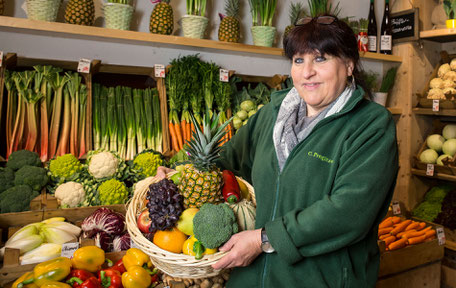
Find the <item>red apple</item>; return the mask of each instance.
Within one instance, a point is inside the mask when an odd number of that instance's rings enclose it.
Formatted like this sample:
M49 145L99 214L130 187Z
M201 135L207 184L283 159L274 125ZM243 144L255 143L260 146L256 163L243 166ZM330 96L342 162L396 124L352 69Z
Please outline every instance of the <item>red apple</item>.
M139 230L144 233L148 233L150 232L149 229L151 225L151 220L149 216L149 212L148 209L146 209L138 216L137 223Z

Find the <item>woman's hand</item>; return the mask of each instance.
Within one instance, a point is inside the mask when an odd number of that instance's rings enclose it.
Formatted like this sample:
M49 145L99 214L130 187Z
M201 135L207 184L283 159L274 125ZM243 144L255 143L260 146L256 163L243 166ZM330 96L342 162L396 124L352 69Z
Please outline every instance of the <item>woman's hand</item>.
M261 246L261 228L256 230L251 230L243 231L232 236L229 241L219 248L219 251L228 252L228 253L212 266L215 269L219 269L237 267L243 267L249 265L258 255L262 253Z
M157 172L156 177L158 177L158 179L162 179L166 178L166 174L176 171L170 168L168 168L164 166L160 166L157 168Z

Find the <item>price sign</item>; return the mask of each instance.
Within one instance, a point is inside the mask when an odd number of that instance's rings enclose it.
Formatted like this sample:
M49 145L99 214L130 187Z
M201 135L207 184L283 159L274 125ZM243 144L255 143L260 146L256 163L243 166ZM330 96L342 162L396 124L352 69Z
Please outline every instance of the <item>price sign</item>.
M162 64L156 64L154 65L155 77L160 78L165 78L165 66Z
M83 58L81 60L80 58L78 65L77 72L82 73L90 73L91 60Z
M438 239L439 245L444 245L446 241L446 239L443 227L438 227L436 230L437 237Z
M427 176L434 176L434 164L427 164L426 173Z
M436 99L434 99L433 102L432 106L432 110L436 112L439 111L439 104L440 100Z
M220 81L223 82L229 82L229 71L225 69L220 69Z
M3 63L3 51L0 51L0 67L2 67Z
M399 215L401 214L401 210L400 205L398 201L393 201L392 204L392 210L394 215Z
M72 258L74 253L79 247L79 243L77 242L73 242L69 243L66 243L62 244L61 256L63 257Z

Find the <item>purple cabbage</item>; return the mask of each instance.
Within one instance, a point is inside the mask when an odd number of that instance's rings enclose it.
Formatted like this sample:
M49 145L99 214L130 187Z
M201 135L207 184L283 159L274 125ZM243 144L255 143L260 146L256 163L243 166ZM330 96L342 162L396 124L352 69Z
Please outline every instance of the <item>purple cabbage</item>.
M94 238L95 242L95 245L99 247L106 252L111 252L113 248L113 240L110 235L105 232L100 231L102 232L97 233Z
M96 234L100 232L104 232L111 236L121 235L125 230L126 227L125 222L125 217L121 214L111 210L108 208L103 207L98 209L92 214L84 219L81 225L83 232L83 236L89 238L93 238Z
M131 244L131 240L130 236L128 232L126 232L123 234L115 237L113 241L113 252L117 252L129 249Z

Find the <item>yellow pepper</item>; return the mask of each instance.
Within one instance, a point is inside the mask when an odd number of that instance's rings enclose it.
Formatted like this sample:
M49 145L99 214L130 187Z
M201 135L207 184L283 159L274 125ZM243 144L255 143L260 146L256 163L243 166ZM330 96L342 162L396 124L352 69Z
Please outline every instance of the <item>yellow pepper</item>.
M193 235L183 243L183 254L193 256L195 256L195 259L199 260L200 259L205 255L213 254L217 252L217 248L213 249L206 248L196 239L194 235Z
M71 288L73 287L65 283L54 281L47 281L49 282L44 282L46 283L39 288Z
M33 272L26 272L21 276L12 284L12 288L17 288L18 284L26 280L32 279L34 275ZM24 285L23 288L38 288L38 286L34 283L29 283L31 284Z
M151 276L146 269L143 268L139 266L130 266L130 267L127 272L123 273L122 276L122 283L124 288L146 288L150 286L151 284Z
M86 270L91 272L95 272L101 269L102 264L105 262L105 252L100 248L96 246L86 246L78 249L74 252L73 257L71 261L75 269L81 269Z
M147 266L145 267L150 268L152 267L152 263L148 255L144 253L144 252L137 248L131 248L126 251L126 253L122 259L124 265L128 272L130 267L137 266L141 266L139 267Z
M23 288L27 284L33 283L39 287L50 281L59 281L64 279L70 273L71 267L71 259L64 257L59 257L43 262L35 266L33 273L33 277L31 278L26 277L27 279L22 282L17 284L17 288Z

